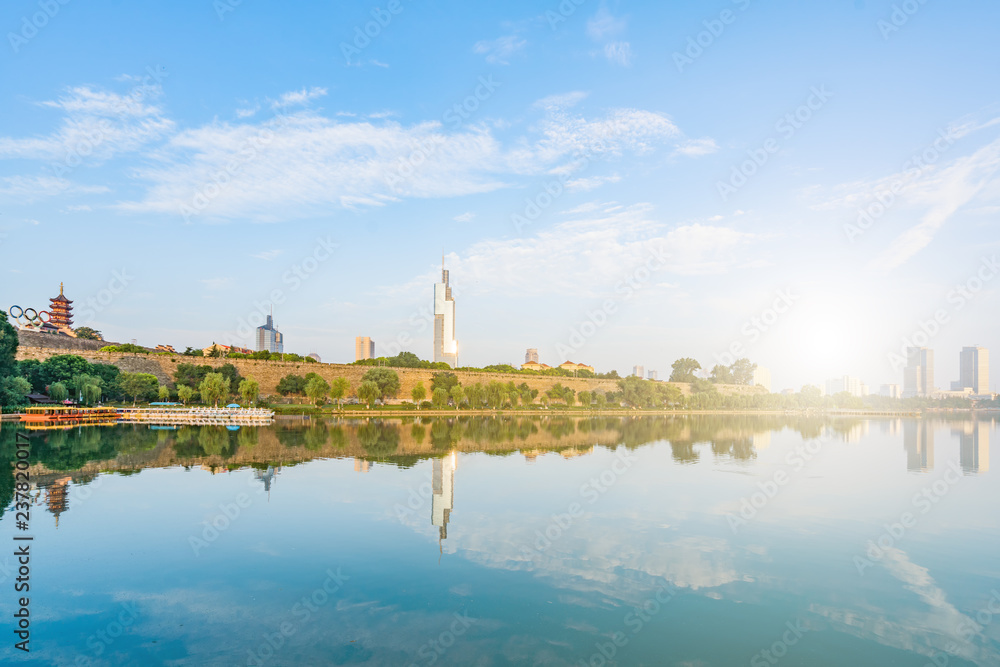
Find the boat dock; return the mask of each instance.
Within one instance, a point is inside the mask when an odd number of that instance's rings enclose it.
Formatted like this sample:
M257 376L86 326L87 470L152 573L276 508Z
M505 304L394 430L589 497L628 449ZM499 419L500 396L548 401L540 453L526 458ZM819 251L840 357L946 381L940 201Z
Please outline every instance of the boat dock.
M274 418L274 412L268 409L258 408L220 408L193 407L189 408L118 408L118 419L124 423L139 423L153 425L184 425L259 426L271 424Z

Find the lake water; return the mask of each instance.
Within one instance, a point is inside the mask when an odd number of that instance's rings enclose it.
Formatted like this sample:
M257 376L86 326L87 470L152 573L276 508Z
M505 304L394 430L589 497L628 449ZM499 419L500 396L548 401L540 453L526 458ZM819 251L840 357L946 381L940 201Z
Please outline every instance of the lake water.
M0 657L4 664L77 665L751 665L838 665L851 666L1000 665L1000 483L988 460L998 424L992 418L916 420L729 416L679 416L670 418L478 418L445 420L286 422L261 429L101 427L31 433L32 505L28 530L18 530L12 503L15 426L0 427L0 493L7 508L0 519L0 612L6 620ZM30 654L15 649L15 536L30 535Z

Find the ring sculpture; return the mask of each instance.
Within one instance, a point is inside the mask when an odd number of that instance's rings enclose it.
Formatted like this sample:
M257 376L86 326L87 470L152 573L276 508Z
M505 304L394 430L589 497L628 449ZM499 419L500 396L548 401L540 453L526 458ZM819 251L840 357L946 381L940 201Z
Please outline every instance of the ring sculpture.
M47 311L37 311L31 307L22 309L19 305L14 305L9 308L9 315L13 318L20 328L27 329L40 329L42 325L51 321L51 314Z

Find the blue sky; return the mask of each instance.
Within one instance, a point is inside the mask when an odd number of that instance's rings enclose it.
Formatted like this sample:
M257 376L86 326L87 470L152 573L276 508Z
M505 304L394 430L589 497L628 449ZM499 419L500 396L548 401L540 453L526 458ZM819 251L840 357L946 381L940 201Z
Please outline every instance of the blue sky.
M674 358L693 355L709 368L733 346L772 371L775 390L851 373L872 385L903 380L891 356L916 335L936 350L938 387L956 378L960 346L978 344L1000 350L993 257L998 251L1000 136L995 29L1000 10L994 3L836 1L831 3L512 2L480 7L457 2L380 4L241 2L67 2L49 7L18 0L0 10L0 303L40 307L65 283L78 319L112 339L200 347L214 341L251 343L243 325L271 306L291 352L317 352L327 361L352 361L354 336L370 335L380 353L402 348L430 358L432 337L425 320L443 251L452 272L461 364L520 363L526 347L538 347L546 364L569 359L624 373L637 363L666 375Z

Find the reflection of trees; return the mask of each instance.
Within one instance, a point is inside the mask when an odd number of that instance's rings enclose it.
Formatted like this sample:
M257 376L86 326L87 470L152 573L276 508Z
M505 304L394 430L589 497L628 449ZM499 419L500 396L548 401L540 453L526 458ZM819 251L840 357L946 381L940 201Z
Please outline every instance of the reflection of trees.
M311 451L317 451L323 449L327 444L329 440L329 435L327 427L324 423L317 423L306 429L304 436L304 446Z
M243 427L237 432L237 446L239 450L251 450L256 447L259 441L259 431L257 428Z
M345 447L347 443L347 438L344 429L339 426L334 426L329 429L330 441L332 446L341 449Z
M371 421L357 427L357 436L360 443L367 453L376 457L383 457L394 453L398 448L400 440L399 429L397 425L379 421Z
M411 436L415 442L418 446L422 445L426 436L426 430L424 426L416 423L411 426Z
M198 438L200 446L206 455L213 456L222 456L229 446L230 438L230 433L225 427L217 426L202 426Z
M748 460L756 457L756 452L754 448L750 437L743 438L732 438L721 440L713 440L711 443L712 452L717 456L729 456L738 460Z

